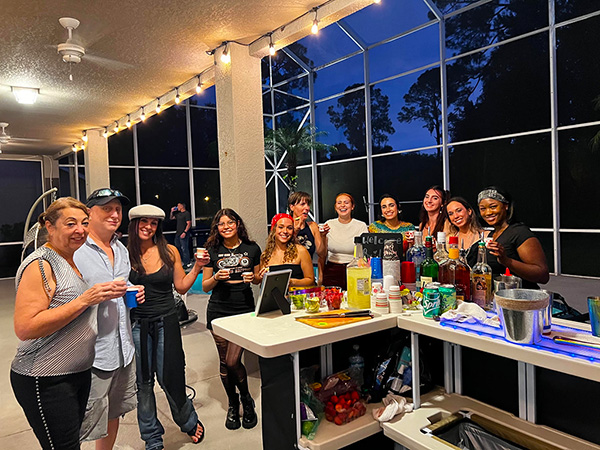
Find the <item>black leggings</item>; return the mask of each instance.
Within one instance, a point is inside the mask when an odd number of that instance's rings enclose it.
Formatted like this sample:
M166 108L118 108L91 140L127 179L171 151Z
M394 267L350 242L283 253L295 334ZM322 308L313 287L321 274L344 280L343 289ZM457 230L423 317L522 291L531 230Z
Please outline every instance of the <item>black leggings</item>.
M85 412L91 384L91 369L83 372L60 376L35 377L21 375L11 371L10 376L13 391L18 402L24 411L28 421L43 449L62 450L73 450L80 449L79 438L81 426Z
M226 391L230 403L236 402L237 398L236 386L242 396L247 396L249 393L247 379L247 373L245 368L241 361L242 354L244 349L238 345L230 342L223 338L216 335L211 331L211 333L216 344L219 356L219 360L220 364L219 368L221 380Z

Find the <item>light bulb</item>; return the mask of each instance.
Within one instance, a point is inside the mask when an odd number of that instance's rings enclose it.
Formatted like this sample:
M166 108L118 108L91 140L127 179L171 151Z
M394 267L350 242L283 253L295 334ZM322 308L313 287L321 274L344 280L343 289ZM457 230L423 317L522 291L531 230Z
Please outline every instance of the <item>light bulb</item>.
M312 33L314 34L318 34L319 29L318 20L315 18L312 25L311 30Z
M382 1L380 0L373 0L375 4L376 3L378 4Z
M117 133L119 132L119 126L117 121L116 120L114 128L114 132Z
M196 87L196 94L200 94L202 91L202 84L199 79L197 86Z
M130 128L131 127L131 123L130 116L128 113L127 117L127 121L126 124L127 128Z
M157 104L156 109L155 109L157 114L159 114L161 110L161 106L159 101L157 101Z
M78 149L77 148L76 144L73 144L72 146L72 150L73 152L77 152Z
M142 107L142 111L140 117L140 118L142 122L145 121L146 117L145 113L145 109L143 108Z
M175 99L175 103L178 104L179 104L181 100L179 95L177 92Z
M80 148L82 149L80 150L84 150L86 146L86 144L84 143L82 143Z
M106 138L108 137L108 130L106 126L103 133L103 137Z
M88 140L87 133L85 129L82 134L82 138L83 142L87 142Z
M229 54L228 51L227 46L226 46L221 55L221 61L226 64L230 63L231 59Z
M275 55L276 51L276 50L273 43L271 42L269 45L269 52L271 56Z

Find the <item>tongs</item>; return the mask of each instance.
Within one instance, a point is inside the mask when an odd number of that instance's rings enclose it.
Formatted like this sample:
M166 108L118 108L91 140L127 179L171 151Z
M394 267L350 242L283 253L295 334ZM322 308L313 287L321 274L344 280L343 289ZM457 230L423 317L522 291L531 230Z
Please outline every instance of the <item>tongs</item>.
M296 320L303 319L315 319L340 318L368 317L374 318L373 313L369 310L354 310L356 311L351 311L339 313L332 313L309 315L297 317Z

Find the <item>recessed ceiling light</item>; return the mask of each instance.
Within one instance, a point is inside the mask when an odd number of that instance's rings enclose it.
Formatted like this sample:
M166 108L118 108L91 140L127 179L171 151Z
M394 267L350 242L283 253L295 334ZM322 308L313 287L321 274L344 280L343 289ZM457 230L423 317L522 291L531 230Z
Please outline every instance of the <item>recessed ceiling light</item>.
M12 91L18 103L25 104L34 104L36 101L39 92L39 88L35 88L17 87L13 86Z

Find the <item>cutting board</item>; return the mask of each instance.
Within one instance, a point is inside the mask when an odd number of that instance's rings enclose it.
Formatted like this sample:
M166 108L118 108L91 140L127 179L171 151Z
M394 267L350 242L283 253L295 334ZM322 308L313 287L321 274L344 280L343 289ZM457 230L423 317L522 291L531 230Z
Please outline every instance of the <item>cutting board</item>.
M313 327L323 329L331 328L353 323L372 319L370 317L360 317L338 318L323 318L319 319L319 315L323 315L330 314L333 312L340 313L347 312L350 310L336 310L334 311L330 311L319 313L313 315L314 318L301 319L297 319L298 322L301 322Z

